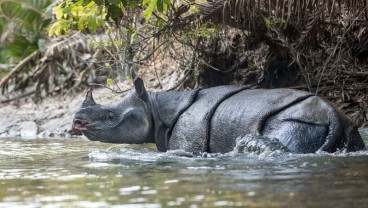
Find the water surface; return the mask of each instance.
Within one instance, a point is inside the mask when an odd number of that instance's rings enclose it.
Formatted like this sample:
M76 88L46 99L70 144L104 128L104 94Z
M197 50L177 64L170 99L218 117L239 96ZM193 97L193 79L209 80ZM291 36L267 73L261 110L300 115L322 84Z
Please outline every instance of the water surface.
M193 158L178 156L172 153L158 153L154 145L126 145L106 144L79 139L36 139L0 138L0 207L130 207L147 207L151 208L166 207L330 207L368 207L368 151L361 151L356 153L316 154L303 155L291 154L273 156L267 155L237 154L233 153L207 158Z

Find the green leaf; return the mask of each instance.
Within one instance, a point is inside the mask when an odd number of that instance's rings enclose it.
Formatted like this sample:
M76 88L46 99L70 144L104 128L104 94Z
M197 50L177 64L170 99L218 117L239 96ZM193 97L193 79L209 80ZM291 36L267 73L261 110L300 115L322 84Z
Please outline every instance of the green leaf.
M95 2L94 1L90 1L87 5L83 6L86 8L90 8L94 6L95 6ZM87 2L88 2L88 1L87 0Z
M36 50L37 50L38 46L37 47L37 42L32 42L32 40L28 40L28 38L24 36L20 35L15 35L14 39L16 40L9 43L8 42L9 52L12 57L21 57L27 55Z
M55 7L54 6L53 12L55 15L57 20L60 20L62 17L64 13L63 12L63 8L60 7L60 5Z
M159 27L157 28L161 30L163 27L165 23L163 20L159 19L156 21L156 26Z
M161 14L163 12L164 8L164 0L158 0L157 5L157 9Z
M52 24L48 29L48 35L51 36L54 34L58 36L63 34L63 33L68 31L70 27L70 21L68 20L62 19Z
M127 7L128 5L128 1L126 0L122 0L122 3L124 7Z
M82 30L81 31L85 29L84 24L84 19L80 18L77 24L77 25L78 30Z
M71 13L76 16L77 16L77 12L83 12L84 11L83 7L79 6L75 7L74 6L71 10Z
M85 0L78 0L74 3L78 6L82 6ZM65 1L66 0L64 0L64 1Z
M144 10L143 15L146 20L149 20L151 18L154 8L157 7L158 0L150 0L149 6Z
M123 16L123 12L121 8L115 5L109 5L108 10L109 15L112 19L116 20L116 19L121 17Z
M129 1L129 8L133 10L137 8L138 6L136 2L137 1Z
M106 86L109 87L112 85L113 81L112 79L107 79L106 82Z
M152 0L143 0L142 4L144 5L148 5Z
M121 3L121 0L108 0L108 2L112 4L117 5Z
M73 7L70 5L62 9L62 11L65 15L65 13L70 13L71 12Z
M193 6L191 6L189 10L189 12L194 13L198 13L201 11L197 8L199 7Z
M95 3L100 6L104 4L104 0L94 0Z
M93 32L96 32L97 28L97 24L96 17L95 15L89 15L87 18L87 25L89 29Z

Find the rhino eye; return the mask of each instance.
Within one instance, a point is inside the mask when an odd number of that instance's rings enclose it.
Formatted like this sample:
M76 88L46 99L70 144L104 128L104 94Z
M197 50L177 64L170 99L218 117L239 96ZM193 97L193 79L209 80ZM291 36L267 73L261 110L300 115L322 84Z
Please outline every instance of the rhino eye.
M109 112L108 115L108 119L111 120L114 118L114 114L111 112Z

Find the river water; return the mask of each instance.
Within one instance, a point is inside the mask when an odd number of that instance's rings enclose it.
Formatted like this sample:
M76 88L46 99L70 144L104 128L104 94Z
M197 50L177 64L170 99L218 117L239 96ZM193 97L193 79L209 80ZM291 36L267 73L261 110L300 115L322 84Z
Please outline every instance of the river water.
M368 151L329 154L323 153L304 155L290 154L276 155L260 154L231 154L203 157L183 157L171 152L165 153L158 153L154 145L120 145L91 142L81 138L65 139L34 139L0 138L0 207L119 207L135 208L146 207L150 208L167 207L305 207L368 207ZM363 131L366 143L368 143L368 128Z

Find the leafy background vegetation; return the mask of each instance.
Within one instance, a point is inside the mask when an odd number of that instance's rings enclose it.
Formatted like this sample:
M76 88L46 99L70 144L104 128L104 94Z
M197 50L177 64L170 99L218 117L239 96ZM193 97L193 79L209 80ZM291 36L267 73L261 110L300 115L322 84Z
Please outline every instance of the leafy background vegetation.
M53 2L52 0L37 1L31 0L0 0L0 32L1 36L0 43L0 63L3 64L0 70L9 70L10 66L17 63L35 51L39 49L39 44L47 38L45 30L51 22Z

